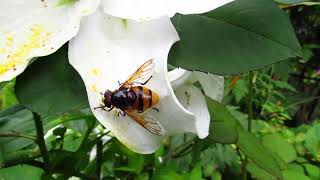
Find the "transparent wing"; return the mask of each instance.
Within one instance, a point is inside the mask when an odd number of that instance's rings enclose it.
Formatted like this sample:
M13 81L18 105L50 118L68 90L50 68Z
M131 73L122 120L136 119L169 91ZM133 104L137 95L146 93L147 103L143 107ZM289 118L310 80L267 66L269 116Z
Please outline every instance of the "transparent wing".
M125 88L129 87L134 84L143 84L148 81L151 76L154 65L154 61L155 60L151 59L147 61L141 66L130 76L129 77L121 86L121 88Z
M163 128L160 123L156 120L154 118L141 115L134 111L125 111L126 114L133 120L147 130L152 133L159 136L163 136L165 132Z

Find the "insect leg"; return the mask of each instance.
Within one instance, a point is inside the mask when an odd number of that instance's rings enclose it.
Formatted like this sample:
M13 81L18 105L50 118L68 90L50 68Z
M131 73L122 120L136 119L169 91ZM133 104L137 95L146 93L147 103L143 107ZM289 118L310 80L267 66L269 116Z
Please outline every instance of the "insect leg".
M157 108L152 108L156 111L159 112L159 109Z
M134 82L131 84L135 84L144 85L148 83L148 82L152 77L151 75L146 81L142 83L140 82Z
M121 116L125 117L126 113L124 111L120 110L117 115L119 117L120 114Z
M148 83L148 82L152 77L151 75L148 80L143 83L140 84L144 85Z
M94 110L98 109L102 109L106 111L108 110L105 110L105 107L107 106L97 106L99 107L94 107Z
M107 111L110 112L113 108L114 110L114 106L109 109L105 111Z

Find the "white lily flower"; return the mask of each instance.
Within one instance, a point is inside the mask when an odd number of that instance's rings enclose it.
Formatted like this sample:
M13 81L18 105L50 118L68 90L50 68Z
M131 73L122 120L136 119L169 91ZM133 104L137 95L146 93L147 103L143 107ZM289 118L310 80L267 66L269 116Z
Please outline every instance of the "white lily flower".
M32 58L51 54L76 35L79 29L80 21L82 17L90 14L96 10L100 3L100 0L70 0L66 1L62 0L2 0L0 8L0 82L10 80L23 72ZM201 13L207 12L225 4L233 0L204 0L200 2L195 0L189 0L181 2L176 0L138 0L134 1L130 0L101 0L101 5L106 13L123 19L148 20L165 16L171 17L177 12L184 14Z
M97 119L105 126L124 144L131 149L140 153L152 153L159 147L160 141L163 137L155 135L146 130L127 116L117 116L118 109L108 112L101 109L93 109L101 104L102 100L101 92L108 90L115 91L119 86L118 81L123 82L136 70L149 59L154 59L155 64L152 77L145 86L157 93L160 100L157 106L159 112L150 108L146 113L157 119L160 123L165 131L165 135L169 135L174 133L189 132L197 133L194 116L183 108L175 97L168 78L167 71L167 57L172 44L179 40L178 35L168 17L164 17L160 19L151 21L139 22L128 20L124 20L107 15L101 11L97 11L96 13L83 19L79 33L69 44L69 58L70 62L80 74L85 83L89 99L90 106Z
M224 80L223 76L216 75L208 73L199 72L193 71L195 72L188 71L181 68L177 68L169 72L169 79L171 83L177 97L181 104L196 117L196 126L198 130L198 138L204 138L208 136L209 132L210 118L210 114L208 110L204 94L209 97L217 101L221 101L223 97L224 87ZM203 95L202 91L193 84L198 81L201 85L204 93Z
M157 9L162 7L153 7L155 20L142 22L117 18L114 9L109 11L107 7L108 2L104 0L99 9L100 0L76 0L72 1L52 0L20 0L10 1L1 2L0 15L0 82L10 80L22 72L28 64L30 59L34 57L44 56L52 53L72 38L69 44L69 58L70 62L80 74L85 83L91 109L98 120L111 131L120 141L133 150L140 153L152 153L157 149L163 136L154 135L127 117L116 116L118 110L107 112L100 109L93 109L101 104L102 98L101 93L108 89L114 91L119 87L118 81L123 82L138 68L149 59L153 59L155 64L151 79L145 86L157 93L160 100L157 106L159 112L150 109L143 113L155 118L161 124L165 136L176 133L189 132L195 133L201 138L205 137L208 123L202 124L196 121L195 115L184 108L175 96L168 78L167 65L167 57L172 44L179 40L178 35L170 21L169 17L164 15L172 16L175 11L183 13L194 13L205 12L223 4L212 0L212 4L207 1L199 3L180 3L182 9L172 8L170 12L158 13ZM147 6L142 6L140 0L131 8L133 15L124 16L129 19L141 19L146 15L138 16L134 15L142 7L148 7L151 3L145 2ZM61 2L72 2L67 4L61 4ZM230 1L222 1L225 3Z
M196 14L205 13L212 10L217 8L234 0L184 0L183 1L179 0L118 0L101 0L104 11L109 14L113 16L125 19L131 19L139 21L155 19L163 16L167 16L172 17L177 13L186 14Z
M21 73L27 66L31 58L48 55L54 52L74 36L75 36L78 31L81 17L82 17L91 13L98 7L100 0L82 0L76 1L72 4L61 4L62 0L2 0L0 8L0 82L10 80Z

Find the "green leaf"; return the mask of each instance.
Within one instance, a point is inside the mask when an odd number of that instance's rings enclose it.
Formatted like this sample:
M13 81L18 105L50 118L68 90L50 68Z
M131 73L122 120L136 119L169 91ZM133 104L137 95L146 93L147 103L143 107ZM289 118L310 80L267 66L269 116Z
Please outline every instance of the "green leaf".
M32 114L29 110L21 108L21 106L14 106L0 113L4 116L0 116L0 133L4 134L9 133L13 133L12 131L21 133L26 134L35 134L35 128ZM29 139L21 138L1 137L0 140L0 151L2 151L3 157L4 160L8 160L10 156L11 157L22 155L16 152L23 148L24 148L29 145L35 144L35 142Z
M88 106L86 91L83 82L78 74L68 62L67 46L64 46L55 53L49 56L38 58L38 60L28 67L23 74L20 75L17 79L15 88L17 97L20 103L35 112L43 116L50 114L60 114L68 111L82 108Z
M291 163L288 165L288 169L291 170L293 170L299 172L303 174L304 172L304 167L301 165L297 163Z
M211 180L222 180L222 176L220 172L216 171L214 171L211 177Z
M0 169L0 180L15 180L19 179L32 180L40 180L43 172L43 170L32 166L24 165L18 165L13 167L2 169Z
M234 149L230 146L232 145L225 145L217 143L216 144L209 148L203 151L202 150L200 162L202 166L214 165L220 169L232 168L233 173L238 171L238 156Z
M249 159L259 167L266 171L277 179L282 179L281 168L273 154L265 149L265 147L261 145L258 139L251 133L243 130L239 132L239 140L237 144L237 145L243 153L249 157Z
M284 180L311 180L310 178L301 173L297 171L291 170L285 170L283 173Z
M128 157L128 167L133 169L136 174L140 174L143 169L144 165L144 156L140 154L135 154Z
M16 105L9 108L3 111L0 111L0 134L16 133L31 136L35 136L36 132L32 112L20 105ZM39 153L35 142L32 140L24 138L8 137L0 137L0 153L2 152L3 157L2 157L5 161L20 160L33 156L38 155ZM46 132L53 127L62 122L62 119L49 116L43 119L44 127L45 132Z
M286 4L294 4L308 1L306 0L273 0L279 3Z
M135 176L134 180L149 180L150 178L149 179L149 174L147 173L144 173L140 174L136 177Z
M236 84L232 90L232 91L235 96L236 102L238 103L245 97L246 97L249 91L247 82L245 80L241 79L239 80L238 80Z
M310 164L304 164L305 169L309 177L313 179L320 179L320 168L314 165Z
M315 1L309 0L273 0L279 3L284 4L289 6L304 5L311 6L316 5L320 5L320 2L316 2L316 0ZM283 6L286 7L288 6Z
M206 14L198 15L177 15L171 19L179 34L181 41L175 44L171 50L168 62L175 66L191 70L196 70L221 74L235 74L251 70L265 67L267 65L291 58L296 57L302 57L302 52L287 15L283 11L277 7L275 3L269 0L237 0Z
M306 136L305 145L309 152L315 157L319 159L320 159L320 124L316 124L313 126L307 131Z
M210 130L209 138L215 141L225 143L235 143L239 147L242 152L248 156L251 161L264 170L276 178L282 179L281 169L286 169L286 164L282 160L278 158L271 152L265 148L253 134L248 132L244 130L237 120L224 105L213 100L207 97L207 104L210 111L210 115L212 119L210 128L214 128L214 131ZM221 123L226 125L216 127ZM226 128L222 130L221 128Z
M231 115L231 114L225 106L216 101L211 99L212 98L207 97L206 99L211 119L209 134L208 138L216 142L224 143L225 144L229 144L236 143L238 138L238 135L236 129L239 126L241 126L235 118L235 117Z
M193 180L202 180L202 171L200 163L197 163L192 170L186 179Z
M248 170L254 179L263 180L276 180L276 177L273 176L269 173L263 169L259 167L255 164L251 162L250 162L247 167Z
M13 80L11 81L6 83L1 90L0 101L1 99L1 108L3 108L4 109L14 105L17 104L17 100L15 94L14 95L14 90L15 80Z
M167 164L167 165L160 168L156 169L154 174L152 178L150 179L155 180L166 180L171 179L178 180L182 180L184 179L182 175L181 175L176 172L176 168L174 164Z
M266 147L270 149L270 150L278 155L279 155L279 157L288 163L294 161L297 157L296 151L295 151L294 147L290 144L283 138L280 135L276 134L269 134L262 137L262 144Z

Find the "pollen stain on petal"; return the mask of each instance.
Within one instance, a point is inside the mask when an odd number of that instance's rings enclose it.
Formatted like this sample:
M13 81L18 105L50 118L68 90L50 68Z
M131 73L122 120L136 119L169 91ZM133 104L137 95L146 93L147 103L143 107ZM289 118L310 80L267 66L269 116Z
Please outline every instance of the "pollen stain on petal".
M5 58L0 60L0 75L5 73L9 71L10 70L16 70L16 65L26 64L26 62L33 49L38 48L44 45L52 34L48 33L44 34L44 29L39 25L35 25L30 28L30 35L28 36L26 41L22 44L13 52L11 52L14 47L14 38L8 33L5 39L6 41L4 45L5 46L4 48L0 48L0 53L3 54L8 54Z
M12 36L8 36L5 38L6 40L5 46L12 46L12 45L14 41L14 40Z
M93 84L91 87L91 88L93 92L97 92L97 89L96 84Z
M100 72L97 68L93 68L92 71L92 72L94 76L98 76L100 73Z
M123 24L126 29L128 25L128 20L126 19L122 19L122 24Z
M89 12L89 10L85 9L80 12L84 15L87 15Z

